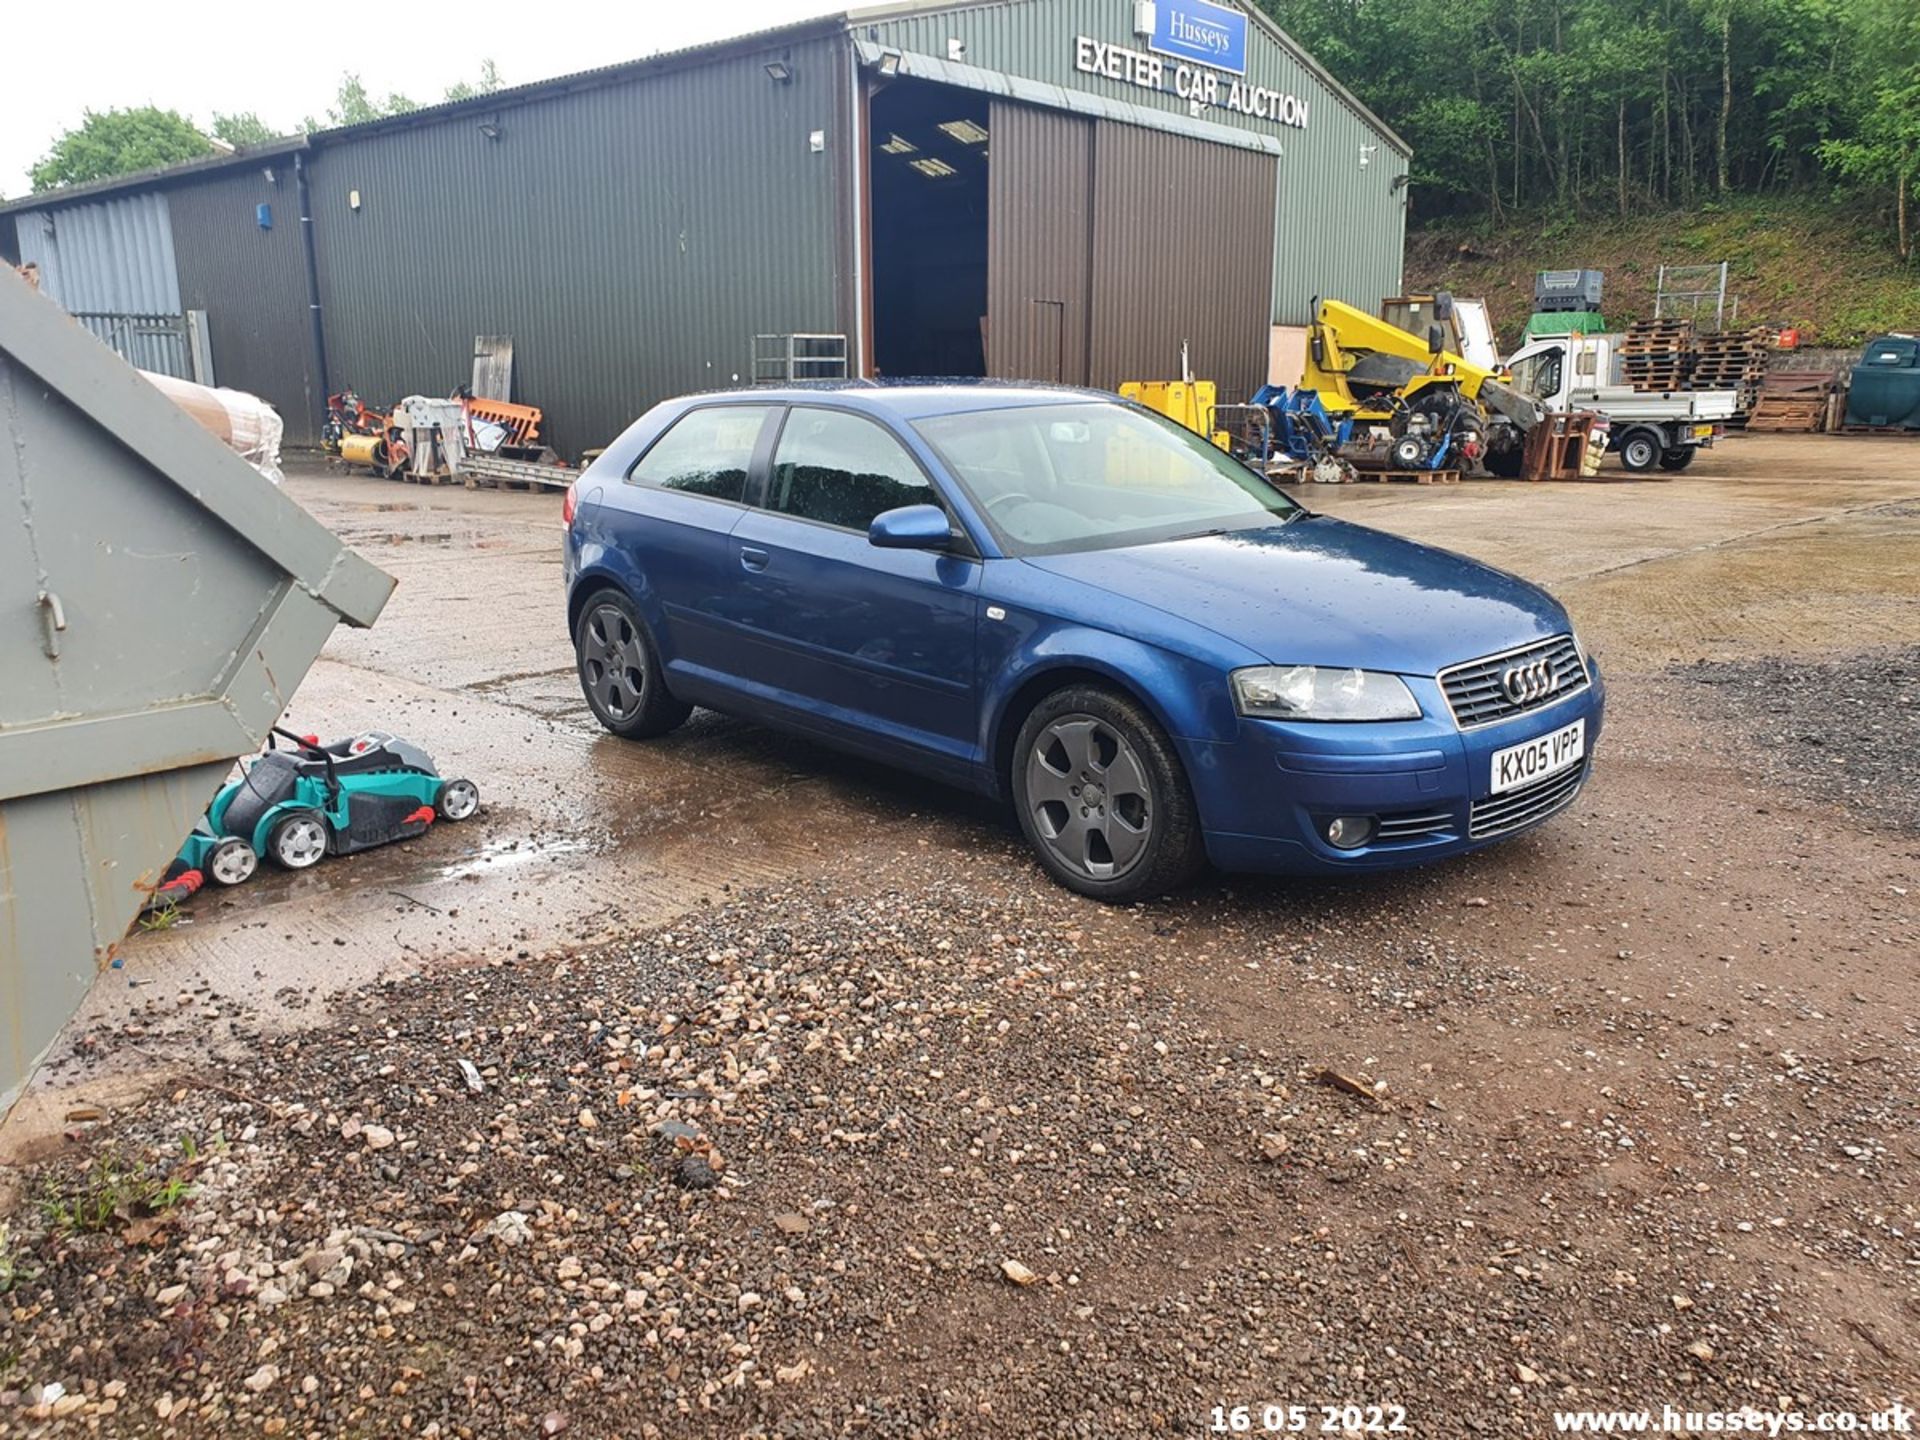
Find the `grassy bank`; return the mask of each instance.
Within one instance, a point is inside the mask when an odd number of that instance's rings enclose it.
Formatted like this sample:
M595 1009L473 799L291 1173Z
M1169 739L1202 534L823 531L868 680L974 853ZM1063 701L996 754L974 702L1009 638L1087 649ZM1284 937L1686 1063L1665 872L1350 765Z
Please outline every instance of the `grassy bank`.
M1730 262L1729 297L1739 296L1738 323L1798 328L1805 345L1855 346L1875 332L1920 328L1920 266L1900 263L1879 216L1816 199L1737 200L1691 211L1623 220L1544 216L1519 221L1496 230L1453 222L1410 232L1406 269L1408 291L1446 290L1487 299L1504 344L1513 344L1531 311L1534 275L1539 269L1597 268L1606 272L1606 316L1615 326L1652 315L1659 266Z

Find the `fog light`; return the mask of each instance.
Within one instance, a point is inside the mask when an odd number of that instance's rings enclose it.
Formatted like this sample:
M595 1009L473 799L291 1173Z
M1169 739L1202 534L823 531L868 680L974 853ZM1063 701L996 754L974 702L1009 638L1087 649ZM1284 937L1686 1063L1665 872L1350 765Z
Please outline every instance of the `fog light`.
M1374 826L1373 817L1361 816L1341 816L1327 822L1325 832L1328 842L1336 848L1351 850L1361 847L1371 836Z

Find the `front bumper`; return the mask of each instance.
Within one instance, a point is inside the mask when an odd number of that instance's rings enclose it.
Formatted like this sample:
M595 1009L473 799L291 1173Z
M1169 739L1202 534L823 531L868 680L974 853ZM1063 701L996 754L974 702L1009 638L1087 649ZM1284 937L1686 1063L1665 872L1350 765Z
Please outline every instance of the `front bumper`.
M1465 731L1456 728L1435 680L1406 677L1424 711L1422 720L1387 724L1305 724L1243 719L1235 741L1184 745L1209 857L1221 870L1260 873L1333 873L1401 868L1476 850L1523 832L1567 808L1585 783L1602 728L1606 693L1597 667L1589 659L1587 688L1525 714ZM1497 796L1490 794L1493 752L1566 727L1578 718L1585 721L1585 756L1575 767ZM1373 838L1356 849L1338 849L1325 840L1324 823L1339 815L1367 815L1378 819Z

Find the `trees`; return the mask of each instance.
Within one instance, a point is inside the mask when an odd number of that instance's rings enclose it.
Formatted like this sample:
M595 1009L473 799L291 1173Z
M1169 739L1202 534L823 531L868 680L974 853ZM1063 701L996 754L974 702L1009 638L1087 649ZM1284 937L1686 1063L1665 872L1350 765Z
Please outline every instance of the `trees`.
M365 122L418 109L418 103L398 92L389 93L383 100L371 96L358 73L347 72L342 75L334 103L328 110L323 121L310 116L303 120L301 128L307 133Z
M213 115L211 130L213 138L236 149L268 143L280 138L280 134L251 111L228 115L217 111Z
M1259 0L1260 5L1413 145L1416 206L1426 216L1479 213L1492 220L1532 206L1629 211L1697 204L1700 198L1840 182L1870 189L1890 202L1903 255L1920 250L1913 213L1920 184L1920 0Z
M1910 0L1868 0L1865 34L1879 59L1875 81L1858 100L1857 123L1850 133L1831 137L1820 146L1821 157L1838 175L1883 194L1892 191L1896 245L1901 259L1913 262L1917 252L1912 198L1920 183L1920 8Z
M483 61L479 78L475 82L460 81L446 90L444 98L449 102L475 98L481 95L491 94L502 88L503 81L495 61L489 58Z
M210 154L215 149L208 137L176 111L149 106L85 113L82 124L56 138L45 157L30 170L30 183L35 192L171 165Z

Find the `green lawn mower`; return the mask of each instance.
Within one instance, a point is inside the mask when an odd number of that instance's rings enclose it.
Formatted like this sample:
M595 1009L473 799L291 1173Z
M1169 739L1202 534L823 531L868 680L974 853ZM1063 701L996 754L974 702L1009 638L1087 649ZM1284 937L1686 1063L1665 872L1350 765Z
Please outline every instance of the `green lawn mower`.
M174 904L198 891L209 880L224 887L241 884L252 876L262 855L289 871L308 868L328 854L343 855L423 834L437 820L464 821L479 809L478 789L471 780L442 778L431 756L415 745L377 729L323 747L314 736L297 736L276 727L271 735L290 742L290 749L271 748L219 792L149 901L149 910Z

